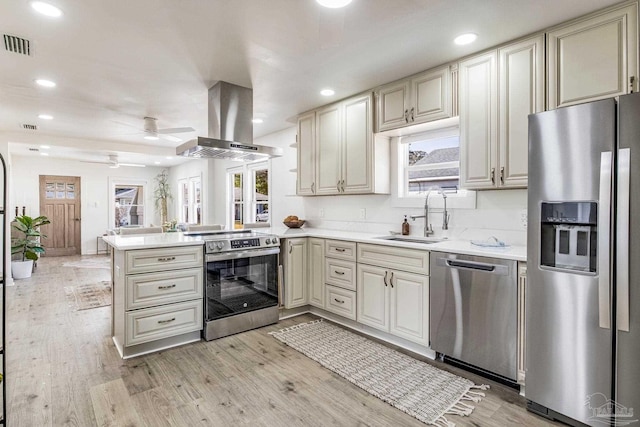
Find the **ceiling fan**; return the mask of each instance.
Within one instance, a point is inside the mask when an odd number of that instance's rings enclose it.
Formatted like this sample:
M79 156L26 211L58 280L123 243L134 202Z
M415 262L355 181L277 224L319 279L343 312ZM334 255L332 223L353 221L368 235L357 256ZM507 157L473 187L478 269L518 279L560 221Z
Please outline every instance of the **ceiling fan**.
M87 163L92 163L109 165L110 168L119 168L120 166L129 167L145 167L147 166L143 164L133 163L120 163L118 160L118 156L116 155L109 155L109 157L108 161L104 162L96 161L83 161L85 160L81 161Z
M157 118L148 117L144 117L144 138L148 140L157 140L160 138L174 142L180 142L183 140L169 134L183 133L186 132L192 132L196 130L191 127L169 128L162 129L158 129L157 122Z

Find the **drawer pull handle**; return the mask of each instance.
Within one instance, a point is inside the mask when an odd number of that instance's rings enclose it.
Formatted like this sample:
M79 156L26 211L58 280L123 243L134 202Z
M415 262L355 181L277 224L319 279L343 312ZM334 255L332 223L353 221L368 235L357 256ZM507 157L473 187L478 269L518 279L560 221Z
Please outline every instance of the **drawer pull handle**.
M170 285L158 286L159 291L160 290L164 290L174 288L176 287L176 284L172 284Z
M164 324L172 322L176 320L175 316L174 318L169 319L165 320L158 320L157 323L162 324Z
M344 252L347 250L343 248L335 248L335 251L340 252Z
M174 256L170 257L166 257L158 258L158 262L163 262L172 261L176 259L176 257Z
M393 281L394 272L391 272L391 277L390 275L389 283L392 288L394 288Z
M334 301L341 304L344 304L345 302L344 300L340 300L336 298L334 298Z
M388 271L385 271L385 274L383 279L384 281L385 287L389 286L388 285L387 279L388 273Z
M344 275L345 273L340 271L334 270L334 273L340 275Z

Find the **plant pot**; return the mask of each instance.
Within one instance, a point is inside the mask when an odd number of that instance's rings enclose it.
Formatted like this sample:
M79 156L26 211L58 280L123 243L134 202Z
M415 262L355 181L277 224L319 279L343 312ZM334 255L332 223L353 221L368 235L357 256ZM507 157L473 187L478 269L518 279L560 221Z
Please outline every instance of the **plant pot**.
M11 264L12 275L14 279L23 279L31 277L33 268L33 260L28 260L26 261L12 261Z

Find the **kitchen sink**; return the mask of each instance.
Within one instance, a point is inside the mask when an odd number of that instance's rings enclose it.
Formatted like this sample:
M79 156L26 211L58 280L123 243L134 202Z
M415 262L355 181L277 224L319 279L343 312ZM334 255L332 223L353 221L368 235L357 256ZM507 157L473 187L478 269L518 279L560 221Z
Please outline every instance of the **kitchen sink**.
M429 244L437 243L446 240L441 238L435 238L419 237L413 236L411 237L407 236L391 235L386 236L374 237L374 239L403 242Z

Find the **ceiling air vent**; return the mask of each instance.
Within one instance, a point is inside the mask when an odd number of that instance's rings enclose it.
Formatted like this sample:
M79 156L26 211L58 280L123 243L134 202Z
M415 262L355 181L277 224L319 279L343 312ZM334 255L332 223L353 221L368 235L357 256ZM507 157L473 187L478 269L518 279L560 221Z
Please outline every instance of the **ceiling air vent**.
M28 148L29 151L35 152L39 152L39 149L37 148Z
M11 52L28 56L31 56L31 45L29 40L15 36L5 34L3 35L5 50Z
M30 130L36 130L38 129L37 125L29 124L22 124L23 129Z

